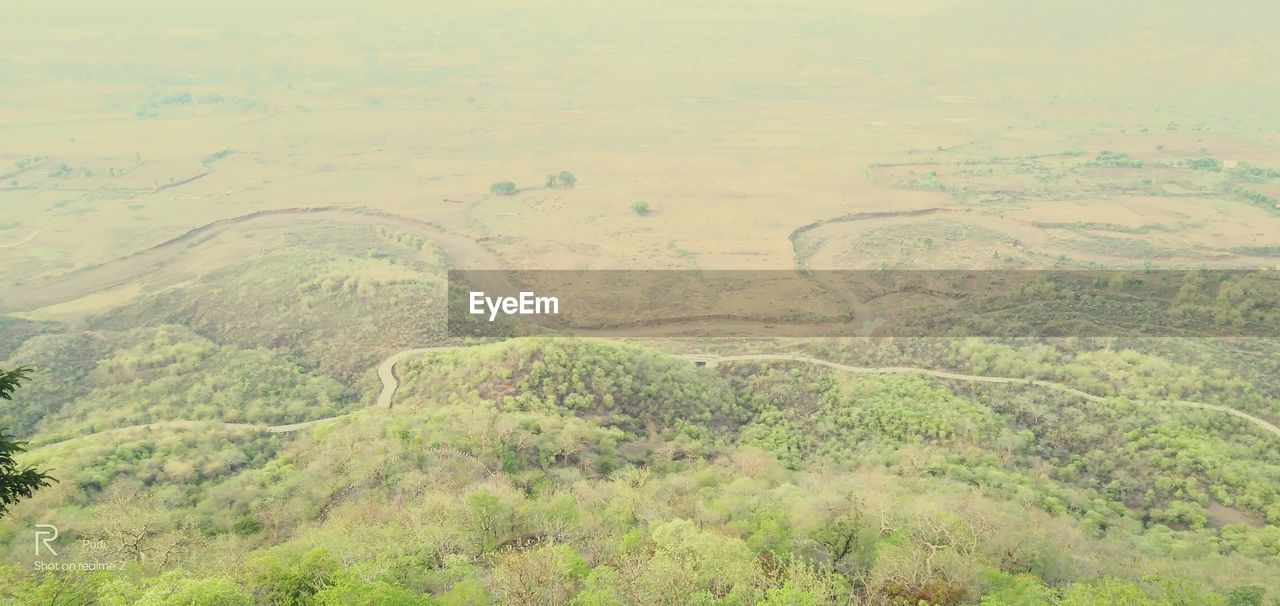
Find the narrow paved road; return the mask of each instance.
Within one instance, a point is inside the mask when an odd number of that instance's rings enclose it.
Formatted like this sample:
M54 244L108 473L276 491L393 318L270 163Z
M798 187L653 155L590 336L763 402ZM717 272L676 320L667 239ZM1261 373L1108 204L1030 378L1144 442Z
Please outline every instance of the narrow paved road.
M94 436L117 435L156 429L196 429L212 425L221 427L227 430L272 433L280 434L296 432L358 414L353 412L318 419L279 425L267 425L232 422L182 420L170 420L108 429L43 444L28 451L34 453L47 448ZM410 349L398 352L385 359L377 368L377 373L383 387L376 399L376 408L390 408L399 385L395 372L395 366L405 358L426 353L459 349L461 346L439 346Z
M233 422L182 420L169 420L102 430L56 441L42 444L27 451L33 453L56 446L78 441L86 438L137 433L160 429L181 429L192 430L210 427L219 427L227 430L251 433L289 433L347 417L355 413L348 413L340 415L295 423L277 425L267 425Z
M390 408L393 404L393 398L399 386L398 379L395 374L395 366L404 358L430 352L458 349L458 346L433 347L419 348L401 351L385 359L378 367L377 374L382 383L382 388L376 400L376 406Z
M917 374L952 380L987 383L1029 385L1062 391L1089 401L1099 402L1106 399L1057 382L1018 378L958 373L917 367L900 366L886 367L865 367L849 365L797 354L757 354L720 356L704 354L681 354L677 356L692 361L700 361L712 366L727 363L751 361L774 362L799 362L822 366L845 372L861 374ZM396 365L406 358L427 353L460 349L462 346L440 346L409 349L398 352L385 359L376 369L382 388L376 400L376 408L391 408L399 385L395 370ZM1156 400L1151 404L1195 408L1226 413L1248 421L1271 434L1280 437L1280 427L1248 413L1222 405L1182 400ZM105 430L43 445L29 451L33 453L45 448L89 437L160 428L200 428L216 422L175 420ZM295 432L350 416L358 413L347 413L331 417L273 426L225 422L219 424L227 429L271 433L286 433Z
M1056 382L1018 378L965 374L914 367L858 367L797 354L746 354L742 355L720 356L691 355L683 357L705 360L712 364L739 361L791 361L808 363L827 367L846 372L864 374L921 374L940 378L974 382L1031 385L1063 391L1089 401L1099 402L1106 398ZM1248 413L1222 405L1182 400L1155 400L1152 404L1188 407L1223 412L1248 421L1280 438L1280 427Z

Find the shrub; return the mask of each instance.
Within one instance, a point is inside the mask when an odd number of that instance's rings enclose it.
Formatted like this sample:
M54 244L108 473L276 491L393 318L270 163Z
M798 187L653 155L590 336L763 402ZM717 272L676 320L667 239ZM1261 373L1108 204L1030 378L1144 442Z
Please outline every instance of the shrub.
M573 189L576 185L577 180L575 175L568 171L562 171L558 176L558 180L561 187L565 189Z

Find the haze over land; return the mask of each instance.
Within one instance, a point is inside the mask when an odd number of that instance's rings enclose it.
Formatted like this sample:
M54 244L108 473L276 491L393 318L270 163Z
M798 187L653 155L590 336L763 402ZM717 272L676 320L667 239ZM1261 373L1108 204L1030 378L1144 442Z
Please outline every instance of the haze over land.
M1011 2L867 3L860 11L835 4L594 7L487 3L473 8L396 6L352 12L336 4L228 8L192 15L161 3L22 5L7 27L12 53L3 64L5 153L8 159L48 158L1 193L13 239L41 231L4 270L6 281L81 267L143 249L210 220L270 208L341 204L368 205L438 222L488 242L508 266L601 267L790 267L792 252L785 236L800 224L862 210L900 210L954 204L956 189L969 189L965 202L1028 221L1178 226L1188 214L1203 223L1177 235L1191 250L1274 244L1264 209L1222 208L1227 194L1186 197L1219 177L1165 169L1100 171L1073 168L1109 150L1152 165L1205 157L1275 166L1277 80L1265 77L1277 54L1264 24L1279 11L1269 2L1225 13L1197 2L1072 3L1069 8ZM1030 253L1119 263L1136 255L982 216L971 221L1005 238L1053 238ZM546 174L571 169L583 182L573 195L536 190ZM504 179L536 191L482 204L490 183ZM1041 160L1033 170L984 163L1071 152L1080 158ZM939 253L922 264L970 267L986 261ZM656 211L641 223L625 209L634 200L647 200ZM1027 197L1066 198L1065 203L1027 210ZM868 165L928 162L939 165L868 170ZM943 228L925 225L914 231L936 237ZM849 259L822 259L828 267L847 267ZM936 172L940 183L910 184ZM960 176L954 163L978 162ZM65 162L72 173L50 177ZM1274 183L1258 190L1275 199ZM1203 260L1184 251L1184 264Z
M1006 604L1201 603L1280 596L1280 438L1280 360L1274 339L913 339L537 341L485 344L448 338L443 319L447 269L1280 269L1280 55L1277 2L925 0L834 2L232 2L187 7L159 1L14 3L0 20L0 368L35 367L31 380L0 408L0 425L33 447L22 459L61 479L0 518L0 559L12 603L42 603L69 578L76 603L159 603L171 588L263 604L382 602L469 604L863 603ZM73 576L32 573L31 531L45 522L84 542L67 561L128 560L128 572ZM1210 300L1182 300L1223 322L1276 321L1274 310L1236 282ZM911 373L859 373L777 357L698 367L673 354L761 354L799 354L863 368L904 367ZM311 590L288 594L289 578L312 578ZM937 372L1017 381L976 383Z

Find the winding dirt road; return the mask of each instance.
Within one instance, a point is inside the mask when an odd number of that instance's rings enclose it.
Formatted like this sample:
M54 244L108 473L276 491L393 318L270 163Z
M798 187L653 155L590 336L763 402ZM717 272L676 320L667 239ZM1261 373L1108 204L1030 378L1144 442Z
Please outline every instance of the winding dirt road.
M7 248L20 246L24 244L32 239L41 232L39 230L35 230L27 235L26 237L20 240L9 242L4 244L0 244L0 248Z
M739 362L798 362L821 366L844 372L859 374L916 374L952 380L983 383L1027 385L1062 391L1089 401L1100 402L1106 398L1055 382L1020 378L966 374L910 366L870 367L854 366L797 354L756 354L722 356L703 354L677 354L685 360L701 362L713 367L721 364ZM295 423L271 426L229 422L174 420L104 430L42 445L29 451L34 453L47 448L95 436L123 434L160 428L191 429L219 425L228 430L280 434L296 432L361 413L357 411L334 416ZM382 385L374 409L391 409L399 385L394 367L408 357L429 353L461 349L463 346L438 346L404 350L391 355L378 365L377 373ZM1247 421L1276 437L1280 437L1280 427L1248 413L1222 405L1182 400L1155 400L1149 404L1195 408L1225 413Z
M215 267L184 268L182 260L201 256L206 264L223 255L209 253L208 247L217 246L234 229L260 222L286 218L291 220L312 219L333 222L348 222L364 225L380 225L414 232L433 241L450 267L466 267L472 269L495 269L503 266L497 256L470 237L447 231L434 223L367 207L344 205L269 209L217 220L194 228L158 244L112 260L53 276L32 279L19 286L0 284L0 312L28 311L67 302L132 284L144 284L150 292L192 279Z
M178 420L163 421L108 429L43 444L30 450L31 454L44 449L97 436L122 435L158 429L186 429L190 430L213 426L217 426L227 430L249 432L281 434L296 432L355 415L363 411L358 411L318 419L278 425L267 425L233 422ZM393 402L393 398L399 386L398 379L395 373L395 365L407 357L433 352L446 351L461 348L458 346L437 346L411 349L400 351L383 360L377 368L377 373L383 387L376 399L376 409L391 409Z
M171 429L194 430L210 427L218 427L229 431L247 433L263 433L280 434L293 432L345 418L357 413L344 413L344 414L307 421L278 425L267 425L233 422L182 420L170 420L108 429L42 444L29 450L29 454L36 453L46 449L82 440L87 438L117 435L121 436L161 429Z
M1089 401L1098 402L1105 400L1102 396L1091 394L1064 384L1048 381L1018 378L965 374L914 367L858 367L807 356L791 354L747 354L730 356L696 356L712 363L743 361L791 361L813 364L851 373L866 374L919 374L947 379L972 382L1032 385L1062 391ZM1222 412L1249 421L1270 434L1280 437L1280 427L1267 421L1242 411L1222 405L1182 400L1154 400L1151 404L1187 407Z
M393 404L393 398L399 385L395 370L396 364L407 357L425 353L458 349L456 346L442 346L438 347L430 347L405 350L392 355L386 359L378 366L377 373L382 384L382 388L376 400L376 405L381 408L391 408Z

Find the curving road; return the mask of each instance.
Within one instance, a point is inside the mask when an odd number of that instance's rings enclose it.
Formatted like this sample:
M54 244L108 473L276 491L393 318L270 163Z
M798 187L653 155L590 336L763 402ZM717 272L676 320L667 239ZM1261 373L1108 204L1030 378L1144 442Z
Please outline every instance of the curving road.
M1100 402L1106 398L1059 383L1049 381L984 375L974 375L914 367L862 367L843 364L812 357L794 354L745 354L726 356L681 356L688 358L706 360L710 363L741 361L791 361L809 363L851 373L868 374L919 374L941 378L973 382L1031 385L1063 391L1089 401ZM1280 438L1280 427L1248 413L1222 405L1183 400L1156 400L1149 402L1154 404L1187 407L1222 412L1243 419Z
M1000 384L1012 384L1029 385L1062 391L1092 402L1101 402L1106 398L1060 383L1041 380L960 373L908 366L872 367L854 366L798 354L762 354L758 353L722 356L703 354L678 354L677 357L692 361L700 361L713 365L743 361L786 362L801 362L857 374L916 374L961 381ZM377 407L391 408L399 386L394 367L405 358L426 353L454 350L463 346L439 346L405 350L388 357L379 366L377 372L383 386L376 400ZM1248 413L1222 405L1182 400L1155 400L1151 404L1178 406L1222 412L1248 421L1271 434L1280 437L1280 427ZM347 415L284 425L264 427L267 432L284 433L302 429Z
M376 400L376 406L381 407L391 408L393 404L393 398L399 386L398 379L395 374L395 367L397 363L407 357L425 353L458 349L460 346L440 346L410 349L395 353L383 361L377 368L377 373L382 384L382 388Z
M768 354L756 353L738 355L678 354L677 357L714 366L725 363L753 361L772 362L801 362L857 374L917 374L946 379L971 382L1030 385L1062 391L1089 401L1100 402L1106 398L1056 382L1029 379L959 373L911 366L870 367L854 366L798 354ZM116 434L159 428L180 428L191 429L220 424L224 429L281 434L295 432L347 417L359 413L345 413L329 417L282 425L261 425L228 422L175 420L109 429L42 445L29 451L34 453L46 448L89 437ZM438 346L408 349L393 354L379 364L376 371L383 387L376 399L376 408L391 409L399 384L395 371L396 364L409 357L429 353L460 349L465 346ZM1280 427L1248 413L1222 405L1182 400L1155 400L1151 404L1195 408L1225 413L1247 421L1275 436L1280 437Z
M33 454L43 449L91 437L132 433L156 429L196 429L214 425L229 430L280 434L296 432L351 416L358 413L353 412L322 418L280 425L267 425L233 422L178 420L159 421L151 423L107 429L43 444L28 451ZM462 346L437 346L411 349L400 351L383 360L377 368L377 373L383 387L376 399L376 407L390 409L393 403L393 398L399 386L398 379L395 374L395 365L405 358L426 353L458 349Z
M452 267L498 268L503 266L497 256L470 237L446 231L434 223L368 207L345 205L268 209L221 219L199 226L163 242L116 259L51 276L28 280L19 287L0 283L0 312L28 311L77 299L142 281L154 288L180 283L216 267L202 266L198 272L185 270L175 261L201 253L201 246L213 246L224 235L243 225L285 217L306 217L335 221L350 221L362 224L381 225L413 231L430 239ZM0 246L17 246L25 240ZM32 238L38 231L26 237Z
M347 417L355 413L346 413L341 415L294 423L270 426L266 425L234 422L183 420L169 420L107 429L41 444L28 450L29 455L57 446L79 441L86 438L137 433L160 429L179 429L194 430L214 426L227 430L251 433L289 433Z
M0 248L5 248L16 247L24 244L32 239L41 232L40 230L36 230L28 234L24 239L2 244L0 244Z

